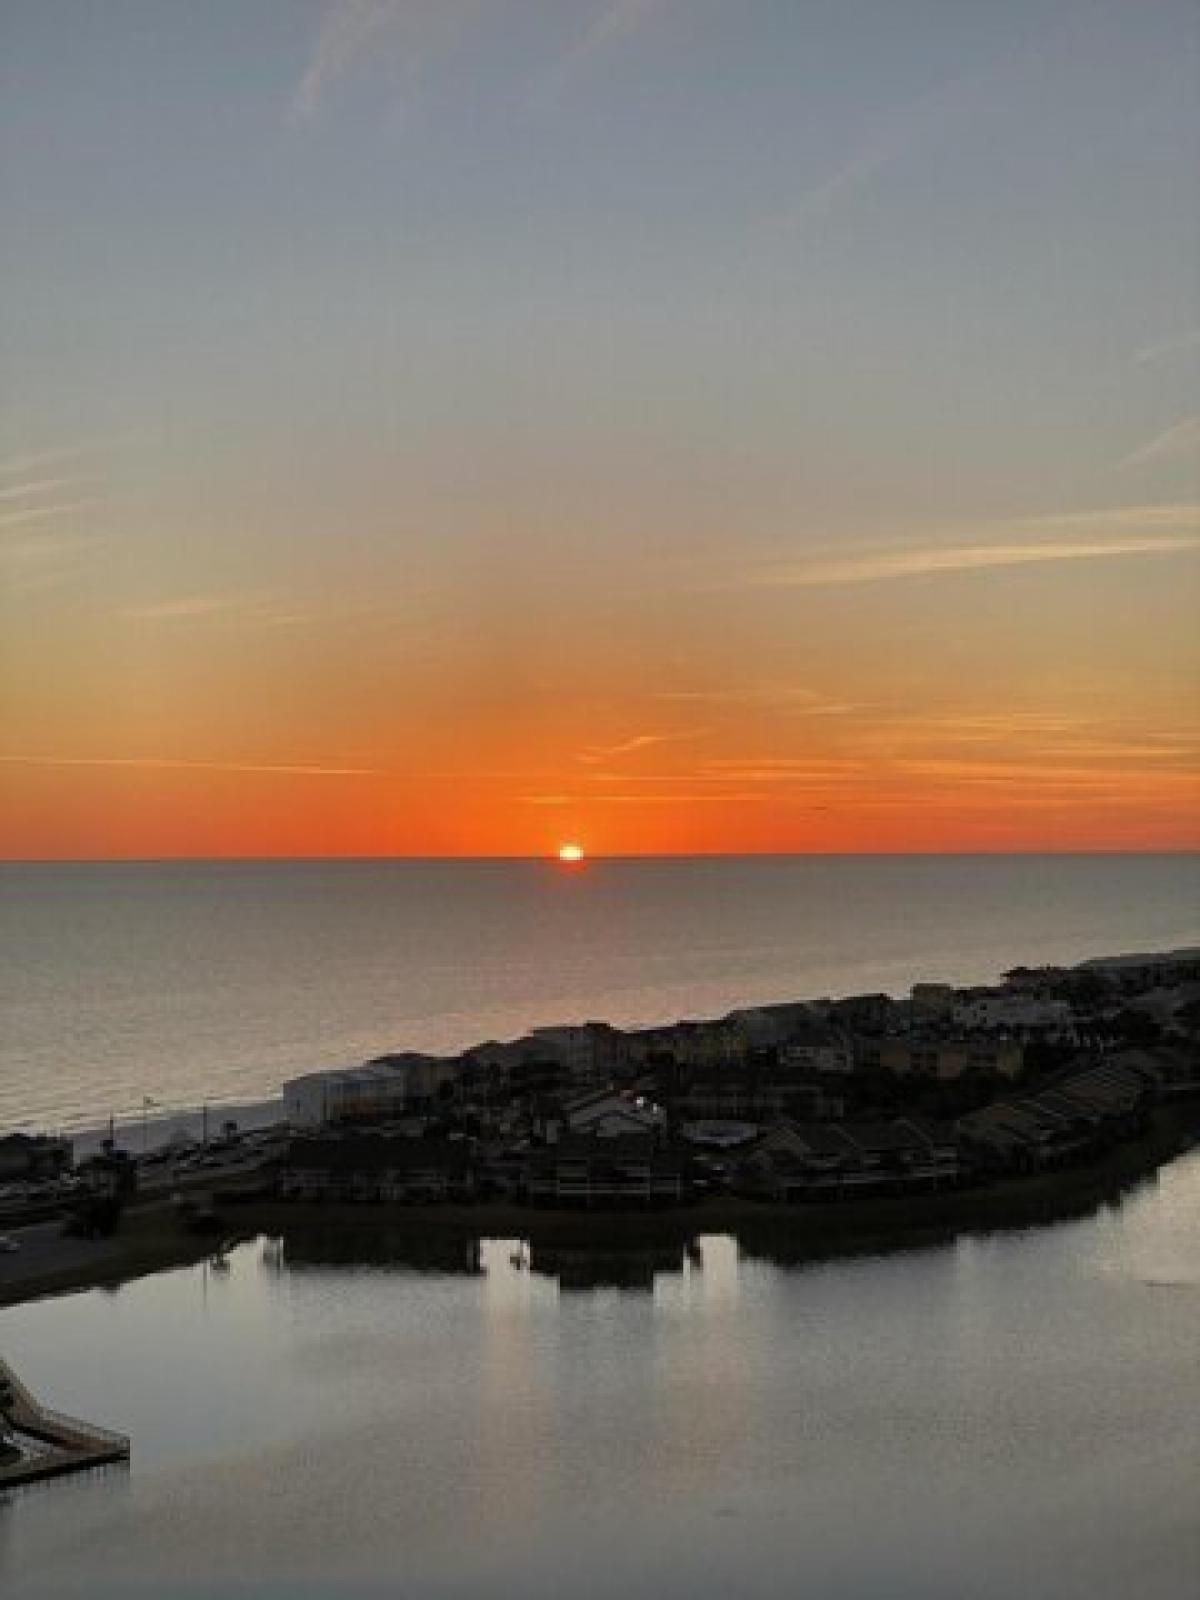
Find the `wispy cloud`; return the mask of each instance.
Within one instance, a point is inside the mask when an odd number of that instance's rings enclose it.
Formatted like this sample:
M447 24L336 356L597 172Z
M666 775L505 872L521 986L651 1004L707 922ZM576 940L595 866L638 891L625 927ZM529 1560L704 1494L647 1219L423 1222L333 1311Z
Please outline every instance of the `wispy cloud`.
M786 709L795 715L835 715L847 713L858 708L845 702L828 701L811 688L782 684L745 684L741 685L718 685L686 689L659 690L653 698L672 702L708 705L716 707L729 706L777 708Z
M1118 464L1122 468L1134 467L1161 460L1190 455L1200 451L1200 413L1187 418L1163 431L1123 458Z
M1119 772L1071 762L1048 764L1040 757L1032 757L1027 761L966 761L949 758L906 759L896 763L896 769L903 773L964 784L987 786L1027 785L1032 782L1042 788L1055 786L1085 790L1093 788L1109 788L1118 780L1127 787L1132 780L1153 787L1182 784L1190 787L1200 781L1196 773L1191 771L1176 772L1156 770L1151 774L1137 772Z
M33 452L0 460L0 477L9 477L15 474L21 474L107 450L128 441L131 435L123 434L83 439L70 444L50 447Z
M48 505L22 508L14 510L0 512L0 529L4 529L49 521L89 508L95 504L93 500L80 499L71 501L52 503Z
M854 759L838 758L813 758L805 756L792 757L768 755L714 758L704 763L705 769L718 772L755 770L802 777L840 775L861 769L862 763Z
M917 727L923 735L931 731L950 735L960 741L1009 741L1014 737L1054 737L1073 732L1080 726L1078 719L1063 714L1032 711L999 711L991 713L972 712L968 713L930 714L922 716Z
M365 601L349 598L319 596L311 605L280 593L264 590L197 592L172 595L125 606L115 614L124 621L165 625L210 624L245 628L282 629L315 625L353 622L361 629L392 625L396 614L396 602L385 599ZM409 590L404 599L410 602L417 591Z
M716 786L754 784L766 786L773 792L819 791L840 790L859 779L865 772L864 761L856 759L847 760L748 756L708 762L694 775L694 779Z
M908 158L926 139L943 134L956 118L977 119L984 95L1006 84L1029 63L1043 64L1049 51L1071 33L1073 21L1068 16L1036 30L1029 29L1018 47L993 55L981 63L935 85L898 109L890 118L882 121L843 161L811 185L773 221L772 230L780 233L797 232L870 184L878 175Z
M1200 504L1189 502L1173 502L1060 512L1014 518L1000 525L1012 532L1055 532L1121 536L1125 534L1138 534L1149 531L1200 532Z
M661 790L674 792L681 788L694 789L700 786L715 793L727 793L731 785L756 784L778 790L839 785L854 779L864 771L864 763L859 760L743 756L702 761L692 768L668 772L631 772L619 770L591 770L580 776L589 786L589 802L607 791L626 788L650 791Z
M634 793L607 793L588 797L588 804L648 806L646 805L717 804L726 805L732 802L751 802L773 798L763 791L734 790L717 793L702 791L683 791L661 794L640 792Z
M157 757L73 757L49 755L0 754L0 764L34 767L70 767L211 772L317 777L358 777L379 776L377 769L370 768L296 764L182 760Z
M835 203L856 191L882 170L900 158L914 142L928 119L927 115L897 123L872 143L867 144L845 162L803 192L782 215L775 219L773 227L782 234L801 231L806 224L832 209Z
M310 614L283 603L271 596L257 592L235 593L201 593L176 596L123 609L119 614L127 620L168 623L177 622L226 621L268 627L295 626L312 620Z
M1192 328L1174 337L1144 347L1136 352L1133 357L1133 364L1140 365L1151 363L1196 349L1200 349L1200 328Z
M1060 517L1019 519L1001 526L1009 538L984 538L969 543L924 545L870 550L840 558L817 557L791 562L774 562L744 569L715 588L792 588L827 587L984 572L1019 566L1179 554L1200 550L1200 507L1162 507ZM1057 533L1059 537L1034 537L1037 530Z
M56 492L73 484L76 480L70 477L36 479L14 485L0 486L0 502L4 502L35 498L48 493Z
M311 56L291 98L291 116L300 122L313 116L330 89L371 65L385 69L402 90L412 90L432 62L454 50L469 27L486 17L494 17L500 5L482 0L328 0L319 20ZM590 21L544 77L532 98L534 103L551 103L591 60L636 33L672 0L597 0Z
M673 789L669 792L649 792L644 789L628 793L615 792L589 793L584 803L589 807L597 804L608 805L660 805L688 803L724 803L771 798L765 791L730 791L723 787L718 790ZM519 797L522 803L535 807L558 808L579 803L577 796L560 794L532 794Z
M666 744L697 739L706 735L710 731L707 727L671 732L636 734L616 744L608 746L590 746L576 757L582 763L595 764L635 753L642 750Z
M9 594L26 594L56 588L79 579L88 572L106 541L94 535L71 534L56 525L76 519L101 503L95 495L80 495L81 476L71 472L47 475L44 469L103 448L113 441L94 439L38 451L0 461L0 575Z
M586 29L566 57L567 62L579 62L608 45L636 33L653 14L662 11L671 0L608 0L608 2Z
M992 62L982 69L966 72L936 86L903 106L892 118L881 125L838 165L803 191L771 225L781 235L797 231L858 191L884 170L902 161L927 137L940 129L960 108L971 105L973 92L1004 63Z
M34 535L0 542L0 572L5 590L11 595L26 594L60 587L83 577L92 569L104 541L96 538Z
M636 34L656 15L666 9L672 0L608 0L543 80L532 98L535 105L552 105L569 85L587 66L592 59Z
M932 738L942 745L992 745L1023 748L1039 756L1048 746L1089 758L1165 762L1189 760L1200 748L1200 735L1175 729L1169 732L1141 727L1131 736L1120 722L1053 712L1011 710L992 713L980 712L921 715L898 730L926 743Z
M292 96L291 115L300 120L313 116L330 87L353 75L369 62L385 65L401 84L412 87L430 60L453 46L465 26L482 11L482 0L328 0L319 22L315 42L307 67Z

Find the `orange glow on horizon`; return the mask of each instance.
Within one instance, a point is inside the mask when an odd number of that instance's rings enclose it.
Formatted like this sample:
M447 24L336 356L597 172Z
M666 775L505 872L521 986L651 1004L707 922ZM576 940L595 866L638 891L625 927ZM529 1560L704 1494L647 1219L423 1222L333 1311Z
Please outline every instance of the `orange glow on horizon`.
M510 683L487 699L475 684L430 682L413 712L378 698L355 701L334 673L304 675L305 662L289 657L296 670L295 700L262 694L282 710L277 726L223 678L221 701L194 724L103 711L86 730L67 714L28 720L0 755L0 856L19 860L273 857L522 857L563 862L615 856L1195 850L1200 843L1200 788L1186 696L1163 694L1151 717L1131 689L1002 701L967 688L954 697L888 692L886 677L845 676L824 695L713 686L663 694L623 679L603 693L584 680L537 692Z
M1181 772L1062 772L979 764L975 770L892 770L883 763L865 772L816 774L764 769L755 776L723 768L697 775L641 774L645 781L576 783L572 792L531 803L524 784L488 774L411 786L396 778L136 769L0 769L0 854L10 859L113 859L259 857L548 857L567 866L602 856L804 853L911 853L1195 850L1200 843L1200 781ZM545 810L569 809L579 828L564 843L547 842ZM577 857L569 846L585 836L589 842Z

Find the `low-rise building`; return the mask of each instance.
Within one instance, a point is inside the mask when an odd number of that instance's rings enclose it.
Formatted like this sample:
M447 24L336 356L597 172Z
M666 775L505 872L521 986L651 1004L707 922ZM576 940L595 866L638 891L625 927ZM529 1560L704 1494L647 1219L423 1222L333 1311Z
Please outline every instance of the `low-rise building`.
M750 1047L743 1031L727 1019L707 1021L687 1020L664 1026L632 1031L625 1035L627 1066L635 1070L652 1066L656 1059L668 1054L683 1068L705 1068L735 1063L744 1059Z
M955 992L949 1010L949 1017L955 1027L965 1031L1004 1031L1016 1034L1041 1033L1064 1037L1074 1033L1074 1012L1066 998L1003 988L978 987Z
M311 1073L285 1082L283 1095L286 1120L297 1128L358 1122L384 1121L435 1106L444 1086L453 1085L458 1077L458 1062L411 1052L381 1057L356 1067Z
M570 1135L551 1146L530 1152L523 1192L532 1204L596 1208L677 1204L688 1195L683 1156L677 1149L661 1147L654 1133L643 1132L602 1139L591 1135Z
M567 1084L575 1088L607 1084L628 1062L626 1036L607 1023L587 1022L579 1025L554 1025L537 1027L520 1043L545 1058L552 1059L561 1064Z
M814 1081L814 1070L807 1064L785 1057L784 1051L753 1051L744 1061L681 1072L674 1103L680 1116L690 1121L706 1119L768 1123L784 1118L815 1120L842 1115L845 1106L841 1095Z
M947 1187L960 1180L958 1141L953 1130L917 1118L902 1118L889 1122L830 1124L787 1123L769 1131L739 1165L736 1182L745 1192L778 1201L839 1199L866 1193L903 1193Z
M996 1101L960 1119L957 1127L966 1147L988 1162L1015 1169L1054 1167L1080 1160L1121 1138L1136 1134L1144 1125L1146 1109L1158 1091L1154 1077L1108 1059L1069 1068L1038 1093Z
M748 1049L783 1046L800 1035L805 1028L819 1019L807 1002L782 1002L737 1009L728 1014L724 1022L738 1031L742 1036Z
M782 1066L819 1076L847 1074L853 1072L854 1062L853 1040L843 1028L810 1016L798 1020L788 1039L778 1051Z
M950 1016L954 1008L957 992L952 985L935 982L921 982L913 985L911 989L911 1009L914 1020L944 1019Z
M468 1148L463 1141L416 1139L400 1135L349 1133L335 1136L300 1138L291 1142L279 1173L279 1191L282 1199L357 1202L427 1202L467 1196L473 1190Z
M1169 1098L1200 1094L1200 1048L1193 1044L1174 1044L1117 1051L1105 1059L1108 1067L1128 1070L1136 1074L1153 1089L1155 1096Z
M857 1041L857 1057L859 1066L893 1072L899 1076L922 1075L942 1081L952 1081L970 1073L1012 1079L1020 1073L1024 1059L1024 1049L1019 1041L1003 1038L980 1036L941 1037L903 1034L871 1038L866 1036Z
M1132 954L1089 960L1072 969L1073 974L1085 973L1107 979L1122 993L1131 994L1157 987L1167 987L1200 979L1200 949L1182 949L1158 954Z
M587 1135L603 1139L643 1133L655 1133L664 1126L664 1118L660 1109L642 1097L609 1090L600 1090L555 1103L539 1120L546 1141L552 1143L574 1135Z

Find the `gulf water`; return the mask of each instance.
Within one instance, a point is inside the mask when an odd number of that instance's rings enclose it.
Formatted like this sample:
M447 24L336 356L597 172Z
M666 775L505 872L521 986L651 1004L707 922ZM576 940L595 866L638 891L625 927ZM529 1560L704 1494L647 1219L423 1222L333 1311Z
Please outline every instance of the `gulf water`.
M590 861L576 870L536 861L404 861L3 866L0 871L0 1125L76 1129L139 1112L148 1097L162 1108L251 1101L274 1096L288 1075L357 1061L389 1049L453 1050L545 1023L601 1019L625 1025L716 1015L738 1005L874 990L903 993L914 980L992 981L1014 963L1069 962L1099 954L1200 944L1200 857L1192 855L998 857L768 857Z

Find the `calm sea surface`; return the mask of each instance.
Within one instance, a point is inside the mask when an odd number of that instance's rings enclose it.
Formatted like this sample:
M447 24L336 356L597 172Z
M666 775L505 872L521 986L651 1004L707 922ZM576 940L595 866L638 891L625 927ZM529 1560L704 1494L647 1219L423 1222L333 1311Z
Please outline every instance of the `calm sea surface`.
M0 1587L6 1595L277 1597L359 1595L497 1600L836 1596L854 1600L1184 1600L1200 1566L1200 1153L1088 1220L908 1253L800 1266L743 1251L730 1237L618 1258L540 1253L512 1240L403 1250L380 1235L251 1243L233 1253L226 1273L204 1266L0 1313L0 1343L18 1371L49 1402L132 1434L132 1467L0 1500Z
M590 862L580 871L537 862L406 862L0 866L0 1124L79 1128L138 1110L146 1096L171 1107L274 1096L286 1076L396 1048L454 1049L490 1037L514 1037L533 1024L599 1018L630 1025L721 1013L735 1005L877 989L901 993L916 978L988 982L1015 962L1066 961L1122 950L1200 943L1200 857L1194 856L735 858Z

